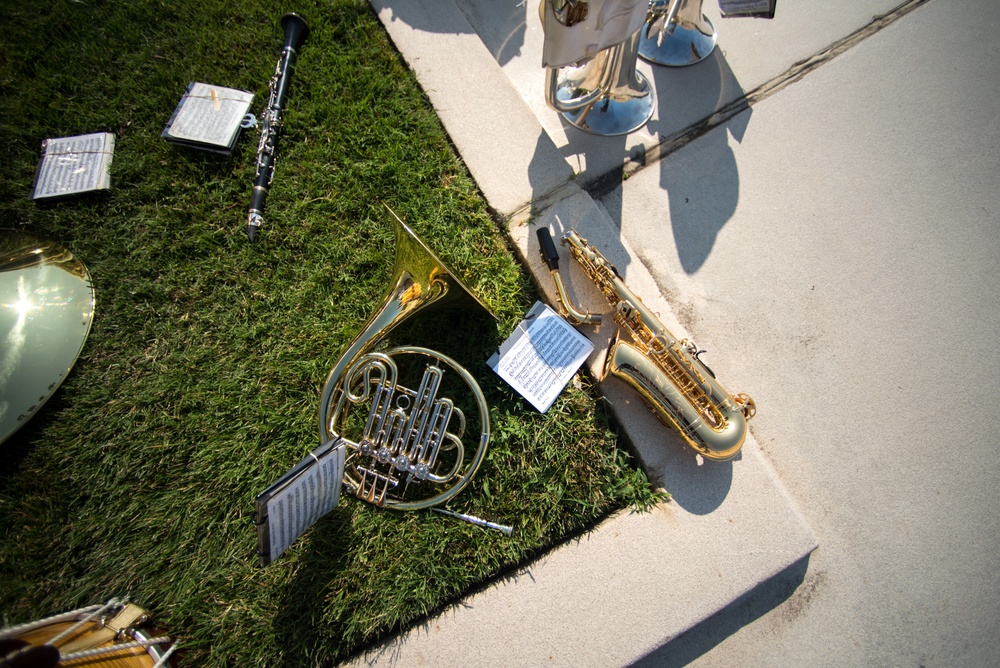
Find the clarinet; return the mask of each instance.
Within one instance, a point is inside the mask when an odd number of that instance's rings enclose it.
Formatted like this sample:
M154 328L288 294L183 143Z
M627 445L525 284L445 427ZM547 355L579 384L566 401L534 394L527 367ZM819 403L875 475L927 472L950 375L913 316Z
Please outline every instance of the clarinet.
M285 31L285 43L274 74L269 83L269 100L263 114L263 120L257 156L256 177L252 192L247 223L247 231L250 241L254 242L257 232L264 222L262 214L274 171L276 147L278 135L281 125L281 116L287 92L292 66L296 53L309 33L308 25L302 17L294 13L287 13L281 17L281 24Z

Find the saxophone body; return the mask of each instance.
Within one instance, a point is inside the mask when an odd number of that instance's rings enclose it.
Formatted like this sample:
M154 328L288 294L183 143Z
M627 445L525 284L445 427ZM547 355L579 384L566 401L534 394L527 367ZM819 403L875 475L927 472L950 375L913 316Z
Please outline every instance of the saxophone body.
M607 354L601 380L611 374L631 386L661 421L673 427L693 449L706 458L718 461L729 460L737 455L745 440L748 420L757 412L755 402L746 394L731 394L720 385L712 372L698 357L699 351L690 339L678 340L625 284L615 267L572 229L562 240L575 260L600 290L614 310L614 321L619 327Z

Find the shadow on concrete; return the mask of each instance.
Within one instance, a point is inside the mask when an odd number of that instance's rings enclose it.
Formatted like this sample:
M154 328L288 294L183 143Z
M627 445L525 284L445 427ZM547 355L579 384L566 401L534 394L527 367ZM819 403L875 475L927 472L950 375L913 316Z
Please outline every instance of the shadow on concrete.
M469 0L456 0L456 5L469 23L451 22L441 22L442 12L430 16L424 8L418 4L388 0L373 3L377 11L379 5L383 5L391 12L389 21L402 21L414 29L430 33L447 33L451 34L466 33L474 26L484 44L501 66L520 55L526 28L524 6L518 2L510 2L506 13L500 9Z
M616 432L627 444L628 448L637 455L652 483L671 492L671 501L693 515L708 515L718 509L728 496L733 483L734 463L742 460L742 453L729 461L704 461L699 466L697 454L675 431L661 422L650 410L627 410L627 404L638 404L640 400L632 389L616 378L608 378L602 386L603 400ZM614 417L620 413L628 413L630 422L627 428Z
M669 464L657 472L663 487L670 492L672 500L688 512L695 515L707 515L716 510L727 497L732 485L733 477L733 461L717 462L706 462L699 466L694 456L673 457Z
M686 159L682 152L668 160L660 159L660 184L669 199L669 221L677 251L683 269L688 275L698 271L710 254L719 233L734 214L739 197L739 175L734 154L729 144L729 137L741 142L752 113L749 106L727 125L728 132L709 132L721 120L718 115L734 102L745 100L745 92L732 71L722 51L718 47L704 61L684 68L653 66L654 84L658 92L658 126L666 125L664 119L693 117L693 122L678 133L660 136L661 145L667 153L678 150L697 138L698 159Z
M807 556L751 590L693 628L632 664L630 668L679 668L687 665L703 655L744 626L748 625L788 600L805 580L810 560Z

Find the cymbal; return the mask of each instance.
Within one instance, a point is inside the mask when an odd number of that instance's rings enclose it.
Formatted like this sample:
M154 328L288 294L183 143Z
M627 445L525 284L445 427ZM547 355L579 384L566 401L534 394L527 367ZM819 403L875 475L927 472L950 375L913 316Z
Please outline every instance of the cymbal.
M19 230L0 229L0 444L31 418L59 387L77 360L91 329L95 304L94 290L87 267L68 250L58 244Z

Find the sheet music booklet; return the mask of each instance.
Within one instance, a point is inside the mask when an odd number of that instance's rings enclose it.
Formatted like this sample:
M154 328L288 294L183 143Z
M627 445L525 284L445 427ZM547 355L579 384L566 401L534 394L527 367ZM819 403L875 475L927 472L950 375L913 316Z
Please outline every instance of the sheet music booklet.
M90 134L58 138L46 138L41 145L41 156L31 196L33 200L54 200L86 192L110 188L110 171L115 145L115 134L100 132Z
M496 353L489 358L488 365L540 412L545 413L593 350L593 344L566 320L547 305L539 301L529 310L524 319Z
M342 439L334 439L323 444L256 497L255 523L258 531L258 553L264 567L274 561L318 520L338 506L344 470L346 444Z
M191 82L161 135L167 141L192 148L220 153L228 155L232 152L254 97L250 92L197 82Z

